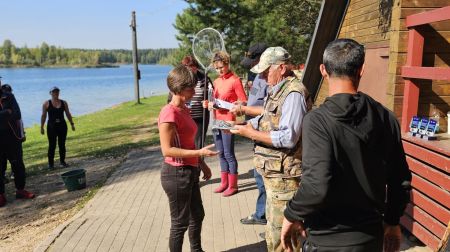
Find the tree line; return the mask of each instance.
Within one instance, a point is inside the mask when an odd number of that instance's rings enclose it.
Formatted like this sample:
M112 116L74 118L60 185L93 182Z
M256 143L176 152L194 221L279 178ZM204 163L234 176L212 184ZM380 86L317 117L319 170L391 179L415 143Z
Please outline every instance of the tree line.
M132 51L123 49L113 50L81 49L66 49L48 44L44 42L39 46L34 48L22 47L16 47L11 40L5 39L0 49L0 67L27 66L41 67L42 66L79 66L83 67L90 66L94 67L121 64L128 64L132 63ZM139 64L168 64L168 56L173 53L175 49L138 49Z
M170 59L173 64L177 63L185 54L191 54L192 41L196 33L202 29L208 27L214 28L223 34L227 51L232 57L232 64L235 70L239 68L239 63L250 45L257 42L264 42L269 46L282 46L290 52L294 64L304 63L306 59L321 4L321 0L286 0L282 1L272 0L225 0L221 1L199 0L185 0L190 6L177 15L174 26L178 30L177 39L180 43L180 47L175 54L170 55Z

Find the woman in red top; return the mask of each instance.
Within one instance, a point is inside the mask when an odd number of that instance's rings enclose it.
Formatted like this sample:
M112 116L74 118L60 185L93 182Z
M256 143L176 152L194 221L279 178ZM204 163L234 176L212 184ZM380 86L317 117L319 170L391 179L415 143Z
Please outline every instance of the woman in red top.
M173 96L171 102L162 108L158 119L158 123L162 153L165 159L162 165L161 176L161 183L164 190L168 197L171 216L171 225L169 241L169 248L171 252L181 252L184 235L185 231L189 228L189 236L191 251L203 251L201 245L201 230L204 213L199 186L200 169L202 171L204 180L209 180L211 176L211 169L198 157L216 155L219 153L208 149L214 146L212 144L199 150L196 149L194 140L196 135L197 127L190 115L189 109L184 105L191 99L195 92L194 88L197 83L195 76L192 71L185 66L179 66L171 70L167 78L167 84Z
M223 196L230 196L238 192L237 184L238 172L238 165L234 151L234 135L229 133L227 130L217 130L217 132L214 136L216 147L220 152L221 180L221 184L214 192L219 193L223 192ZM214 67L219 74L219 78L214 81L214 91L213 93L214 99L220 99L232 103L239 101L245 104L247 98L240 78L229 69L230 57L226 52L220 51L215 54L212 60ZM228 110L222 109L214 109L215 120L220 120L225 121L233 126L236 120L235 115ZM205 100L204 105L211 108L213 104L208 104Z

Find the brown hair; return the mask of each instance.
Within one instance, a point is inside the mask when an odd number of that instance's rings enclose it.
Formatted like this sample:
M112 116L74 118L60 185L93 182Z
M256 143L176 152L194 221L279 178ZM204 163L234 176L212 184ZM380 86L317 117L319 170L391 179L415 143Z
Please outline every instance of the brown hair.
M223 51L219 51L215 53L212 59L212 63L218 62L222 62L227 65L229 65L230 61L230 56L227 52Z
M190 55L185 56L182 60L181 63L181 64L185 66L194 66L198 68L199 68L199 64L198 63L195 59L195 58Z
M195 76L191 70L187 67L183 65L179 65L170 71L167 77L167 85L170 91L175 94L179 94L182 91L187 88L192 88L196 86L197 80Z

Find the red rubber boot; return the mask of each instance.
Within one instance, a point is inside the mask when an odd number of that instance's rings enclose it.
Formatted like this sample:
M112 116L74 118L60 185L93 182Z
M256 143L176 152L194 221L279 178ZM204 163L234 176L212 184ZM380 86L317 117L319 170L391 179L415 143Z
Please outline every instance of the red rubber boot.
M228 177L228 188L223 194L224 197L227 197L236 194L238 191L238 183L237 185L238 178L238 174L229 174Z
M16 199L31 199L35 198L35 194L32 193L26 190L22 189L23 190L17 190L16 193Z
M215 193L221 193L227 189L228 185L229 181L228 183L228 179L229 173L227 172L221 172L221 183L219 187L214 190Z

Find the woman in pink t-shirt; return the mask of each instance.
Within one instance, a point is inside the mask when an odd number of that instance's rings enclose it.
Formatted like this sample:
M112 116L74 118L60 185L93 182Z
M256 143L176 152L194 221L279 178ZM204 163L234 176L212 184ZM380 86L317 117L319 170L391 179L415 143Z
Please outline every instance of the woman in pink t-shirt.
M197 127L190 115L189 109L184 105L191 99L195 92L194 88L197 83L195 76L192 71L185 66L179 66L171 70L167 78L167 84L173 96L171 102L162 108L158 120L158 124L162 153L164 157L161 173L161 183L164 190L168 197L171 216L171 225L169 241L169 247L170 251L182 252L182 246L185 231L189 228L189 236L191 251L202 251L200 234L204 215L204 211L199 186L199 181L200 171L204 173L203 180L209 180L211 176L211 170L200 157L217 155L219 153L208 149L214 146L213 145L197 150L194 143Z
M221 185L213 191L219 194L223 192L223 196L230 196L238 192L238 187L237 183L238 177L238 164L235 156L234 147L234 135L225 130L219 129L214 135L214 140L217 148L220 152L221 180ZM214 82L214 94L213 92L214 99L219 99L231 103L238 101L245 104L247 99L242 83L239 77L231 71L229 66L230 60L230 56L225 52L220 51L215 54L212 60L214 67L219 74L219 76ZM235 115L228 110L224 109L215 109L213 112L215 116L215 120L222 120L234 126L236 119ZM212 104L205 101L203 106L211 108L216 106Z

